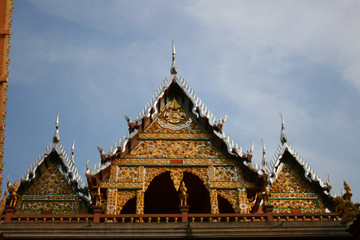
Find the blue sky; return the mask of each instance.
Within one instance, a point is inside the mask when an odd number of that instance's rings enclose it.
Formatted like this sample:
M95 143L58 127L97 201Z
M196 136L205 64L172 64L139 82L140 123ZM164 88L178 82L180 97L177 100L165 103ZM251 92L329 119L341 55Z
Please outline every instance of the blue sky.
M261 163L261 138L266 144L268 161L270 161L280 140L280 112L284 115L288 141L325 182L329 173L334 193L340 194L345 179L352 188L354 201L360 201L360 130L359 126L360 116L360 1L352 1L152 1L36 0L17 0L14 5L11 46L4 163L4 176L16 181L50 142L54 133L56 113L60 112L60 135L62 144L70 155L72 142L75 137L75 163L84 177L87 159L92 166L100 161L96 143L107 150L123 136L128 129L123 112L135 118L165 77L170 75L171 57L171 41L176 40L176 62L180 73L218 119L229 114L223 130L246 151L254 140L255 146L253 161Z

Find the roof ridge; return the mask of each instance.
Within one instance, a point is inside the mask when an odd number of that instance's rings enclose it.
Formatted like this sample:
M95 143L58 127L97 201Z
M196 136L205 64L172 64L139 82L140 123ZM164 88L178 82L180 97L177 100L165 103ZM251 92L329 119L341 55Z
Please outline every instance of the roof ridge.
M33 179L36 175L36 169L42 164L45 159L52 151L55 147L55 149L67 170L67 174L65 176L69 183L70 183L75 180L78 184L78 188L85 188L86 186L76 166L75 165L70 159L66 151L62 145L61 143L56 143L50 142L50 143L45 149L35 160L30 166L21 176L19 179L20 181L23 180L27 181L31 180L29 176L31 172L33 175ZM70 179L69 174L70 172L72 175L72 179Z

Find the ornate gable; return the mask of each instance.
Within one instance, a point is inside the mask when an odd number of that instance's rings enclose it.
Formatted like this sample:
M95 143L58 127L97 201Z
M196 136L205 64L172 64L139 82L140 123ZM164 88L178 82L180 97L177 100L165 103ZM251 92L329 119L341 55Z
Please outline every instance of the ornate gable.
M288 165L284 164L281 171L274 182L270 189L271 195L270 200L270 204L274 206L274 212L303 212L325 212L324 205L320 195L310 187L308 183L303 179Z
M61 171L61 166L54 162L30 187L30 188L24 191L19 197L16 208L18 214L74 214L79 213L79 196L65 177Z
M60 170L60 166L57 166L57 164L53 163L42 175L37 181L33 183L33 184L28 190L24 192L25 195L30 194L34 195L35 194L42 194L46 195L57 194L75 194L74 190Z
M270 174L269 181L271 185L270 192L270 204L274 206L274 212L284 212L288 213L293 212L300 212L304 213L313 212L324 212L328 210L334 211L334 206L332 202L332 198L329 193L330 187L329 183L323 183L319 177L290 145L283 141L279 146L270 165Z
M59 127L59 113L56 120L56 128L52 143L47 147L44 151L25 172L21 178L19 187L17 187L18 181L13 185L8 182L8 189L11 188L12 193L10 197L10 206L15 207L17 214L30 214L39 215L44 214L48 215L69 214L76 214L80 213L80 207L82 212L88 212L85 205L89 201L88 190L79 174L74 161L74 141L72 147L72 155L70 159L60 142Z
M182 181L186 181L186 185L193 184L194 179L188 181L187 178L195 178L199 180L202 186L196 186L200 189L204 188L210 200L208 213L219 213L218 198L221 197L229 202L235 212L248 213L256 210L255 203L261 200L255 196L263 187L263 179L258 177L260 171L250 164L244 165L248 160L241 150L221 129L225 119L217 123L209 111L196 96L194 92L184 80L173 75L172 80L164 82L151 101L134 122L126 115L129 126L129 133L111 149L108 155L101 149L102 161L98 168L93 171L89 169L87 177L93 197L98 196L96 192L100 187L100 193L104 198L103 206L107 214L120 214L127 211L131 201L137 207L133 207L133 213L141 214L146 213L146 197L151 195L149 186L158 177L167 176L177 192ZM193 208L195 212L202 209ZM172 191L170 188L163 191ZM173 196L176 200L179 196Z

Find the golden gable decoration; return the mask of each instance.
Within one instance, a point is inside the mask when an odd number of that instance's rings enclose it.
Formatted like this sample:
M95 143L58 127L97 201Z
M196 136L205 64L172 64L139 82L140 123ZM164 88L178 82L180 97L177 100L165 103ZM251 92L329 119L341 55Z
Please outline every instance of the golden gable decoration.
M271 194L270 200L270 204L274 206L274 212L284 212L288 213L295 212L324 212L325 210L323 203L319 194L315 193L315 191L293 170L288 165L284 164L280 173L272 186L270 190Z
M54 162L25 193L19 196L16 207L18 214L55 214L53 215L62 214L74 214L79 212L79 197L59 169L60 167Z

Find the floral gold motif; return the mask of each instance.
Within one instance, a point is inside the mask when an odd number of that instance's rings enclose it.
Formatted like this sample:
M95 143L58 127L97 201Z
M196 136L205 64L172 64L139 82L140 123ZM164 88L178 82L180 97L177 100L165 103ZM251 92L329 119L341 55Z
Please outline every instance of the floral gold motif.
M153 140L154 141L145 140L140 143L132 152L128 154L126 158L224 158L224 156L214 147L207 141L185 141L187 140L179 141Z

